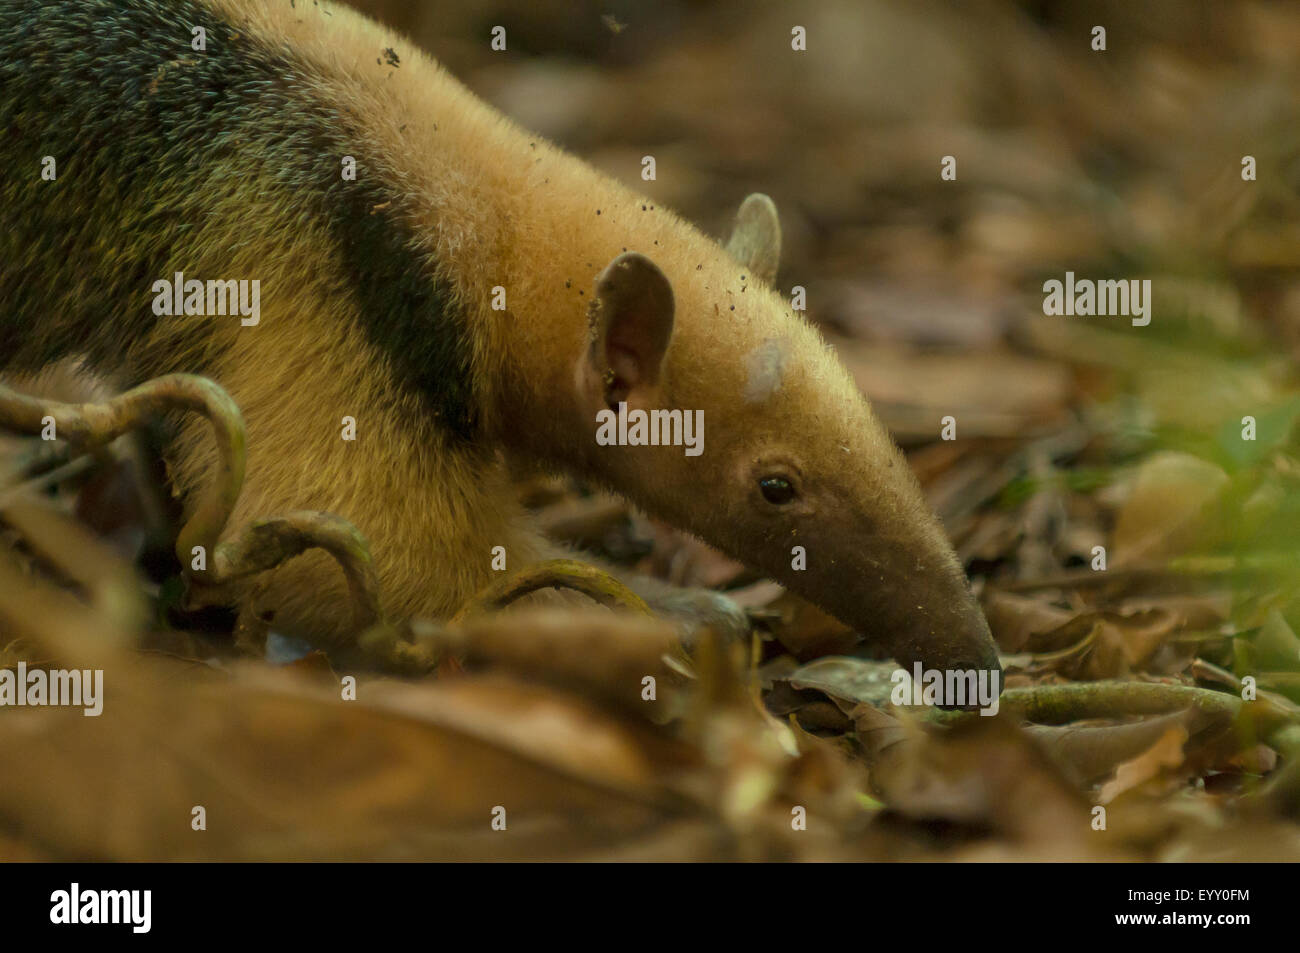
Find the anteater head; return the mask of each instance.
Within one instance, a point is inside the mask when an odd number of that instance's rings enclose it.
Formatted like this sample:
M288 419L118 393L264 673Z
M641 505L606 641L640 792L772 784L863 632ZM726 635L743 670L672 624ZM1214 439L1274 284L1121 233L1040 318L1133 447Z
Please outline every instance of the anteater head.
M751 196L743 206L728 249L691 250L697 260L664 254L664 266L634 250L617 256L596 279L587 342L574 370L578 407L593 435L588 469L653 513L767 573L848 624L910 668L1000 671L996 649L960 565L906 461L837 356L816 331L772 288L781 237L774 207L766 196Z

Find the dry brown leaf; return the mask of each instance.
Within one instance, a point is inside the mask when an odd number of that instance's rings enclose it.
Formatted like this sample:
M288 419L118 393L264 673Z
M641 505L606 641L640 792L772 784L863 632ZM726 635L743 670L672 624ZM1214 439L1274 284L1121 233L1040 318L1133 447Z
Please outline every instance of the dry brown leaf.
M918 821L943 821L961 824L975 833L991 833L1000 840L1031 844L1038 853L1058 860L1102 857L1112 846L1098 839L1090 824L1089 806L1058 769L1026 735L1002 718L975 718L946 733L908 731L902 741L890 744L884 757L878 758L872 769L872 786L895 812ZM888 731L868 711L866 726L875 728L889 741Z
M770 624L773 635L791 654L800 659L813 659L828 655L848 653L861 643L861 639L855 631L801 597L787 590L782 592L766 607L778 616Z
M1188 731L1182 724L1169 726L1158 740L1142 753L1116 767L1113 779L1102 787L1098 796L1100 803L1109 804L1119 795L1145 784L1173 769L1181 767L1185 760L1184 746L1188 739Z
M1008 653L1031 651L1030 645L1036 645L1038 651L1049 650L1041 643L1033 638L1057 631L1071 620L1074 613L1051 604L1046 596L1028 596L991 590L983 598L983 607L991 630L1001 650Z
M729 557L690 534L655 520L646 520L644 525L649 526L654 545L652 552L639 566L639 570L679 586L691 587L721 588L732 584L750 572L745 565Z
M1148 670L1152 659L1180 628L1180 618L1168 610L1153 608L1125 616L1111 612L1087 612L1077 615L1057 628L1032 637L1027 648L1040 653L1034 660L1067 677L1082 680L1096 680L1120 677L1135 671ZM1183 659L1173 667L1182 668ZM1192 652L1186 651L1187 661Z
M82 718L80 711L24 711L0 721L0 751L9 763L40 764L41 770L11 776L0 797L11 830L63 858L135 859L310 859L523 856L566 856L619 838L682 810L659 783L642 735L581 703L525 687L421 686L384 708L384 688L362 686L380 697L380 707L306 691L298 680L283 675L280 690L229 682L200 685L164 680L149 683L147 696L122 697L120 673L108 671L109 700L101 718ZM512 829L546 828L547 839L490 838L491 811L506 806ZM191 809L197 804L207 809L207 831L190 830ZM505 712L531 715L532 723L505 725ZM496 719L479 719L488 708L497 711Z
M1028 725L1026 730L1041 743L1054 758L1067 767L1080 783L1091 784L1109 775L1122 764L1131 761L1152 748L1173 727L1182 727L1188 733L1188 753L1199 747L1219 741L1229 726L1229 720L1213 713L1191 709L1120 724L1075 724L1060 726Z

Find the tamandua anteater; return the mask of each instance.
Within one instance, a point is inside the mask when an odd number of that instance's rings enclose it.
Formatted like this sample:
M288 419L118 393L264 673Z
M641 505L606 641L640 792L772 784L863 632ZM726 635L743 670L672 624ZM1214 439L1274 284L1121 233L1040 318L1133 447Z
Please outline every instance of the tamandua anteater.
M565 471L616 490L647 511L767 573L888 648L906 666L998 670L996 650L960 566L905 461L830 347L771 287L780 235L770 201L748 199L727 250L669 212L509 122L408 43L345 7L302 0L0 0L0 369L29 370L75 356L125 386L174 370L209 375L228 389L247 419L248 475L231 527L291 509L323 509L352 521L370 541L389 617L446 617L492 578L492 548L502 546L513 569L553 553L520 507L507 473L522 466ZM239 594L273 614L276 629L325 641L344 638L345 591L337 568L318 552L288 562ZM171 463L181 495L202 484L212 457L204 426L195 423L177 434ZM254 279L259 296L241 312L221 296ZM667 433L651 445L637 412L658 410ZM677 428L702 419L693 451ZM343 417L354 418L356 440L342 439Z

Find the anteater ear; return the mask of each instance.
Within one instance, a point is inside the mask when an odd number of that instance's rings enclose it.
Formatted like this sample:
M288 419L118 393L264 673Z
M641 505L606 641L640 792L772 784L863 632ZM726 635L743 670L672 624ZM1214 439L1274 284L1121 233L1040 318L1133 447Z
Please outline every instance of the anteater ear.
M735 227L725 249L731 256L768 284L774 283L779 262L781 241L781 231L775 204L766 194L752 193L742 203L737 214Z
M634 391L646 391L658 383L663 360L672 332L674 316L674 295L668 279L655 263L640 253L630 252L617 256L597 278L591 317L593 338L588 360L590 370L598 377L604 403L611 406L627 398Z

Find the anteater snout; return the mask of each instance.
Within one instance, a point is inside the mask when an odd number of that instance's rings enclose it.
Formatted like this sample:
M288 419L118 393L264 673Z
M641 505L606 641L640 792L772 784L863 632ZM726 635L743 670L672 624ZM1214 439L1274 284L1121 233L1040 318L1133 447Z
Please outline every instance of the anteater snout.
M933 625L924 625L926 636L918 646L912 668L913 674L921 679L936 679L942 689L938 694L937 707L945 709L970 710L995 708L1003 687L1004 672L997 649L982 612L972 597L953 607L957 612L948 615L947 625L937 630Z

